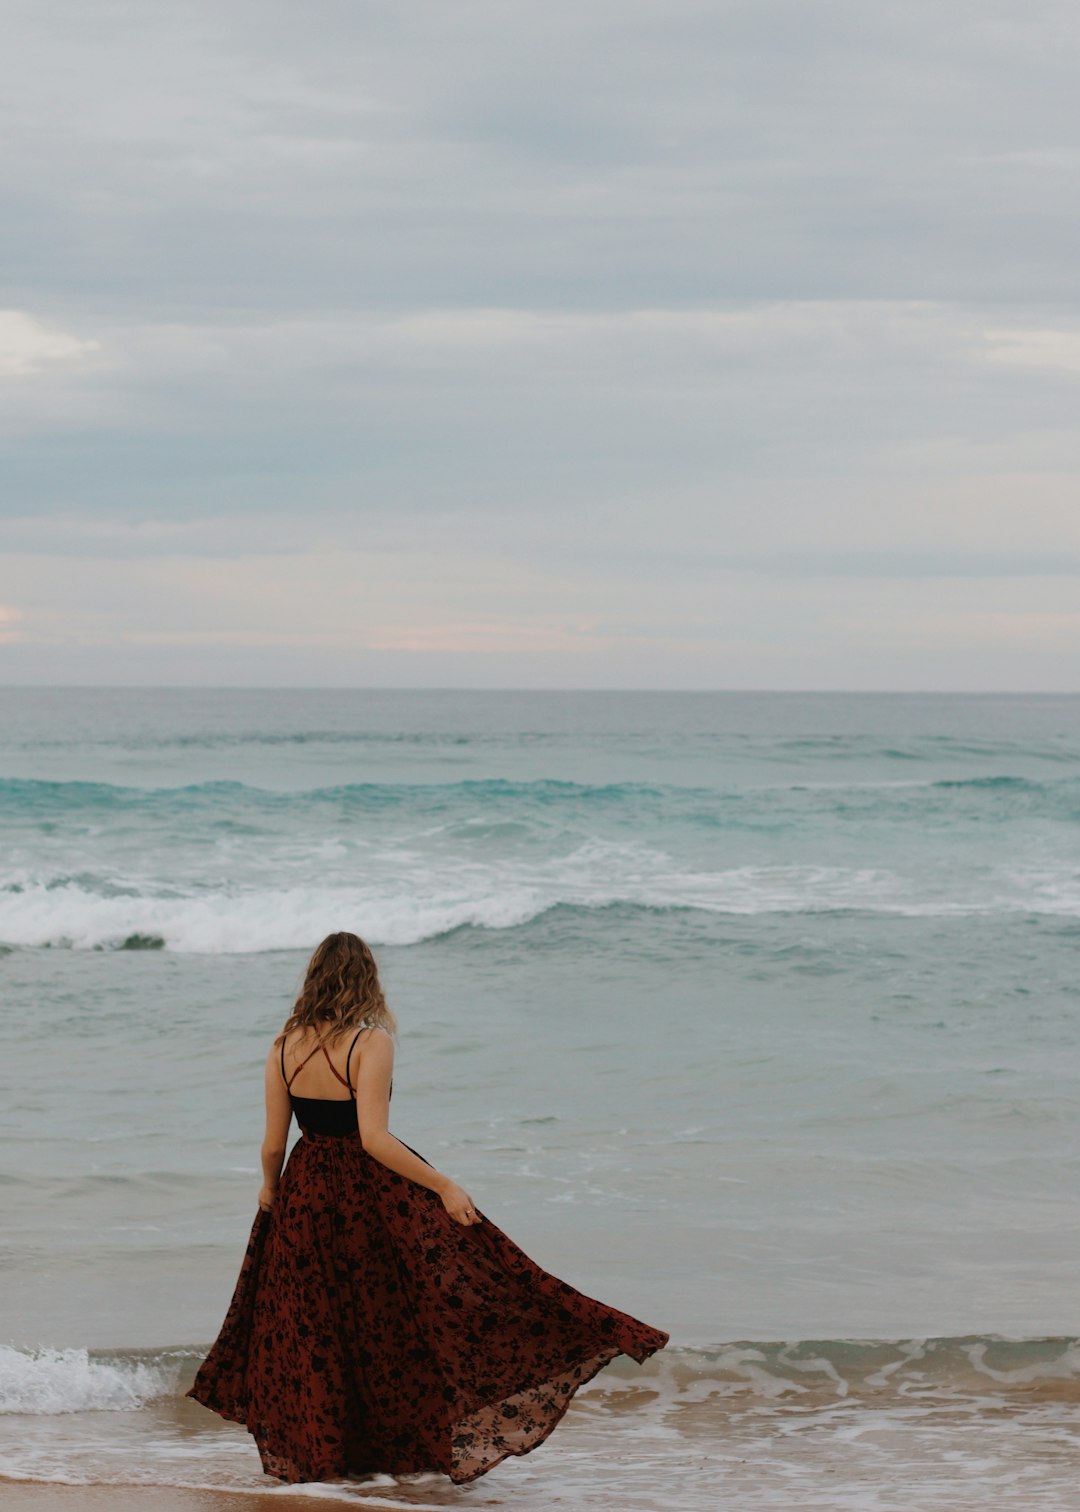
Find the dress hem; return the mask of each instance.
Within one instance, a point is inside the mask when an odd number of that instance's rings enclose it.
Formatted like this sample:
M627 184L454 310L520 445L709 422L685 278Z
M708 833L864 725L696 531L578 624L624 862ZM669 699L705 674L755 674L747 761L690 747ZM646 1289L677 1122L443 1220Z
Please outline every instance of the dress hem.
M646 1347L639 1357L619 1347L607 1347L589 1373L576 1382L540 1435L523 1447L507 1449L497 1457L466 1475L459 1476L439 1465L431 1464L397 1472L374 1468L366 1470L336 1472L324 1478L340 1480L373 1474L409 1475L434 1471L445 1476L455 1485L469 1484L486 1474L510 1457L522 1457L543 1444L561 1423L576 1395L616 1358L623 1354L640 1364L664 1347L668 1341L666 1337L662 1343ZM249 1420L249 1410L236 1402L222 1405L197 1395L194 1386L184 1394L223 1418L245 1427L254 1437L261 1456L262 1448ZM304 1477L292 1482L288 1477L275 1475L264 1468L264 1475L282 1484L313 1484L325 1479L319 1476Z
M455 1485L464 1485L476 1480L511 1457L522 1457L543 1444L564 1418L577 1392L590 1382L617 1357L628 1352L620 1348L614 1348L605 1352L596 1365L576 1383L540 1436L524 1447L508 1449L485 1465L465 1476L457 1477L449 1472L443 1471ZM666 1345L667 1339L664 1344L648 1347L642 1354L641 1358L628 1354L628 1358L634 1359L636 1363L641 1363Z

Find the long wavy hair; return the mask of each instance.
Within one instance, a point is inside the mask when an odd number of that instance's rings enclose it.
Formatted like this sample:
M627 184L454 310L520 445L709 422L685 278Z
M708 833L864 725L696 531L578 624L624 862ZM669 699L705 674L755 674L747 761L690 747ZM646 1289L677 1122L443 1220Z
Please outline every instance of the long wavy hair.
M338 932L327 936L315 950L308 964L304 981L289 1018L273 1043L278 1044L294 1029L312 1029L320 1041L331 1041L366 1019L384 1028L392 1037L398 1036L396 1019L385 1001L375 960L367 944L354 933Z

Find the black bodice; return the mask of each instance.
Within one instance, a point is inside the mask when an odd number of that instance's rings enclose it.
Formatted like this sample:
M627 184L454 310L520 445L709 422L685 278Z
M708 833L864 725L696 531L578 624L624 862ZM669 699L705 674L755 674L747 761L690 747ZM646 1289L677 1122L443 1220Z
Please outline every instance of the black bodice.
M332 1099L305 1098L290 1093L295 1114L302 1129L315 1134L336 1135L358 1134L357 1105L354 1098Z

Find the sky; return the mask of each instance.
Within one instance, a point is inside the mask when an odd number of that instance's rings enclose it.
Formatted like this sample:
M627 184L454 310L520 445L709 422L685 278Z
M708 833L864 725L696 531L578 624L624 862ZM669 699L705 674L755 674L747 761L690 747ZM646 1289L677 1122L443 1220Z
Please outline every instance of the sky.
M245 0L6 0L0 75L0 467L0 684L725 688L1080 691L1080 109L1080 11L1058 0L595 0L541 4Z

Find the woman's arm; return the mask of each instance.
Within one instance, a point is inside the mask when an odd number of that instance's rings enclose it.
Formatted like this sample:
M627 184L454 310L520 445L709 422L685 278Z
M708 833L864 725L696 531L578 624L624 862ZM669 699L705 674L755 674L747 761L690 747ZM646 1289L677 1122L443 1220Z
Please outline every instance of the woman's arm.
M365 1150L388 1168L437 1193L451 1217L466 1226L481 1221L471 1199L463 1189L416 1154L388 1131L390 1085L393 1068L393 1040L386 1031L377 1026L364 1033L356 1082L358 1124L361 1141Z
M259 1194L259 1207L268 1212L273 1203L286 1149L288 1133L292 1115L292 1103L281 1075L279 1054L276 1046L272 1046L267 1058L265 1073L266 1128L261 1153L263 1184Z

